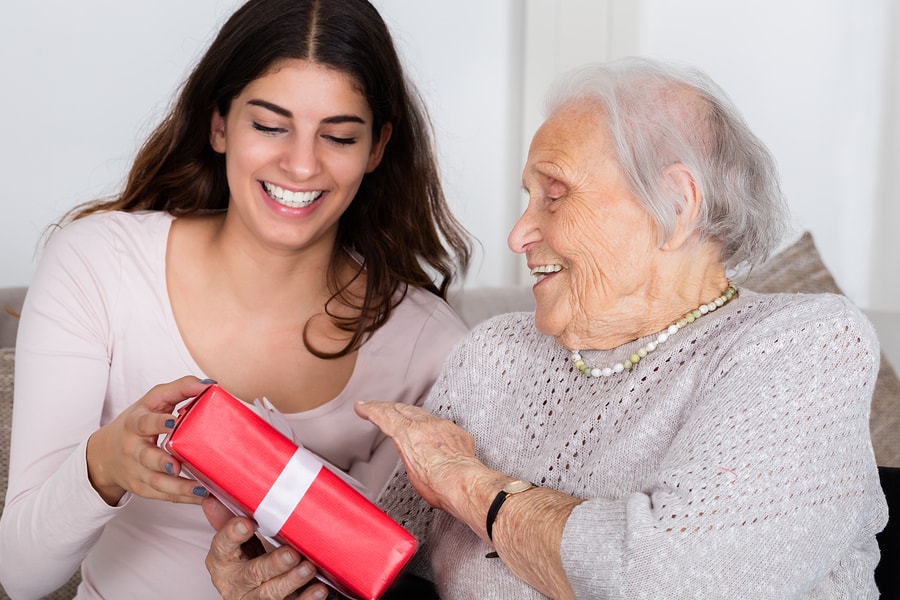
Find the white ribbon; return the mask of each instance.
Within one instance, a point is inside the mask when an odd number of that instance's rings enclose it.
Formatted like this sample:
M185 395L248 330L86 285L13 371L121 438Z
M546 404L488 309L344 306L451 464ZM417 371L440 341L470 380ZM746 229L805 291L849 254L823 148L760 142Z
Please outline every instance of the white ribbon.
M254 404L256 411L263 419L284 436L292 441L300 448L304 448L302 441L298 438L287 419L267 398L255 399ZM374 503L375 499L370 493L366 486L335 465L316 454L318 460L335 475Z
M268 492L254 512L254 517L262 534L268 537L274 537L282 528L288 520L296 507L302 499L323 467L322 463L307 451L299 448L292 456Z
M275 429L287 438L295 442L299 446L303 447L295 437L292 427L284 415L265 397L261 399L254 399L254 405L257 413Z

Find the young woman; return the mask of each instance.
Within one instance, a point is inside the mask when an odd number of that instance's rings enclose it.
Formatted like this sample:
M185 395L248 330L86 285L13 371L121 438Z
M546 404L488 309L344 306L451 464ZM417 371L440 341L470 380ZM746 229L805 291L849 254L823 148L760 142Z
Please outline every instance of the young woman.
M228 20L185 84L174 107L138 153L122 194L113 199L79 207L50 238L24 307L18 336L15 408L9 490L0 528L0 582L13 597L38 597L63 583L81 565L83 579L78 598L219 598L203 564L213 532L198 505L206 491L179 475L180 465L156 446L156 438L170 429L173 406L203 389L199 378L212 379L244 401L267 397L288 419L302 443L361 482L371 497L376 497L397 464L396 448L376 428L354 416L353 403L364 398L420 404L465 328L443 299L454 275L468 265L470 251L466 234L449 212L442 193L424 111L408 87L388 30L376 10L365 0L250 0Z

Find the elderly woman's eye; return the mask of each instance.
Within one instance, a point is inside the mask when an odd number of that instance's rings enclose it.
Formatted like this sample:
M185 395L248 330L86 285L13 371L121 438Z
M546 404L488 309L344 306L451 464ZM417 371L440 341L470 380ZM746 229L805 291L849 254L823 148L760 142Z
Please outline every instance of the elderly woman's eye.
M556 179L551 179L545 189L545 194L548 200L555 201L563 197L567 190L566 185Z

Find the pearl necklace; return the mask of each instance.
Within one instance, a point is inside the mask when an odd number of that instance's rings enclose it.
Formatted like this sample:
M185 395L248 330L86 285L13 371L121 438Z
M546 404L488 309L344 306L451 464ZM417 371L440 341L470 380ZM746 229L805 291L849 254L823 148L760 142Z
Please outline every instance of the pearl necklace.
M706 304L702 304L697 308L687 313L681 318L667 327L657 335L655 340L648 343L622 362L604 368L588 366L581 355L581 350L573 350L571 356L575 366L581 373L591 377L607 377L631 369L669 339L674 334L703 316L723 306L739 293L733 282L729 281L726 290L718 297Z

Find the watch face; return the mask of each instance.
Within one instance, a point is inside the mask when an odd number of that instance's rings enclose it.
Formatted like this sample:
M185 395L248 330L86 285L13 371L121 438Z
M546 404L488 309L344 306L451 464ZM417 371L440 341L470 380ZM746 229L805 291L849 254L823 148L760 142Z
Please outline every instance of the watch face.
M511 494L522 492L534 486L530 482L523 480L517 480L510 483L503 488L504 491Z

